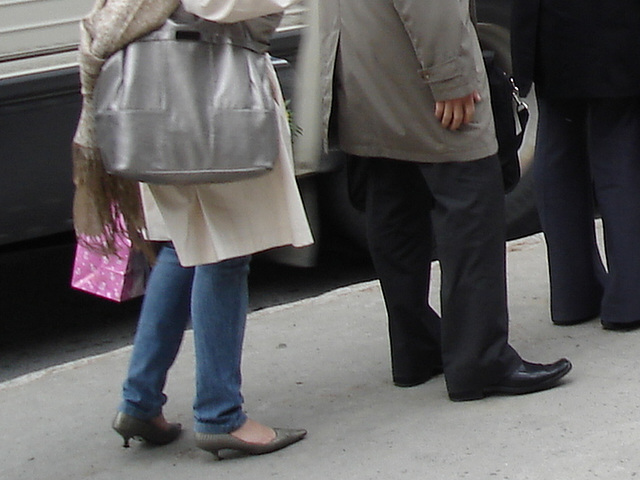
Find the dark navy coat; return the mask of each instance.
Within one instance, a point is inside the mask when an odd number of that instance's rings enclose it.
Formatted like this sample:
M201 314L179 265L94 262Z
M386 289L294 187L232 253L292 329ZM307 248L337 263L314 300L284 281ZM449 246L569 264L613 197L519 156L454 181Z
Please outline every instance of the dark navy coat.
M556 98L593 98L635 96L640 95L640 0L514 0L511 32L515 79L522 91L528 91L532 81L536 83L536 90L546 96Z

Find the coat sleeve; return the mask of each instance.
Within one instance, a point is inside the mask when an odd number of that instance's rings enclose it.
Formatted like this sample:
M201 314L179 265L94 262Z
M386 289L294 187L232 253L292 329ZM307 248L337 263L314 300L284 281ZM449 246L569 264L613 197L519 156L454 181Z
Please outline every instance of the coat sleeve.
M512 9L511 28L511 50L514 80L520 89L521 96L527 95L532 86L535 68L538 24L540 12L540 0L519 0L513 3Z
M288 7L300 1L301 0L182 0L183 7L189 12L206 19L212 21L224 23L232 23L251 19L263 16L281 12Z
M431 90L436 101L465 97L480 85L479 76L482 72L481 59L476 32L469 14L469 0L392 0L395 8L413 45L414 50L421 67L421 75Z

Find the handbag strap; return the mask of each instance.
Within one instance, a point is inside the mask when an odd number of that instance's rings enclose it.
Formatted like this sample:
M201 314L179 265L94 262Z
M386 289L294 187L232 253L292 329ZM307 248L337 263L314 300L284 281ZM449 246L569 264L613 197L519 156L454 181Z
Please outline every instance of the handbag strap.
M517 136L518 145L521 145L523 140L524 132L528 122L530 114L528 104L521 98L519 89L515 83L513 76L509 76L509 81L512 88L512 96L515 107L515 116L518 123L517 128L518 133Z

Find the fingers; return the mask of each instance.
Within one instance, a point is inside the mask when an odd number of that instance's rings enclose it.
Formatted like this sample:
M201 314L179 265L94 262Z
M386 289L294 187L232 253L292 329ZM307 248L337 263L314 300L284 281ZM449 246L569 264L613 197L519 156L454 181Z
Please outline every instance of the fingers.
M465 97L443 101L436 102L435 111L436 117L440 120L442 127L453 131L457 130L463 125L470 123L473 119L475 112L475 103L481 100L479 93L476 91Z
M472 121L475 111L475 105L472 98L466 98L462 99L457 99L445 102L444 113L441 120L442 127L453 131L458 130L463 124L467 124Z
M435 115L444 125L444 117L446 101L437 101L435 107Z

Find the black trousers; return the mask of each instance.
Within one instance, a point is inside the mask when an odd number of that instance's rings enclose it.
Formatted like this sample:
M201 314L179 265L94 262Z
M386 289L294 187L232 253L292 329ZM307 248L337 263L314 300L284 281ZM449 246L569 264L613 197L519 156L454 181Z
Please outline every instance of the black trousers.
M499 162L496 156L480 160L460 163L424 164L387 159L369 158L366 211L367 233L374 265L381 282L389 323L393 378L397 381L420 377L442 364L449 393L462 393L498 382L520 365L521 359L508 343L508 318L506 302L504 213L504 197ZM441 319L428 304L430 266L435 245L441 268Z
M600 99L549 99L538 96L539 120L535 168L538 208L547 244L551 293L551 313L553 321L570 321L600 316L603 321L623 323L640 321L640 97ZM608 275L598 252L594 224L594 197L603 220Z

